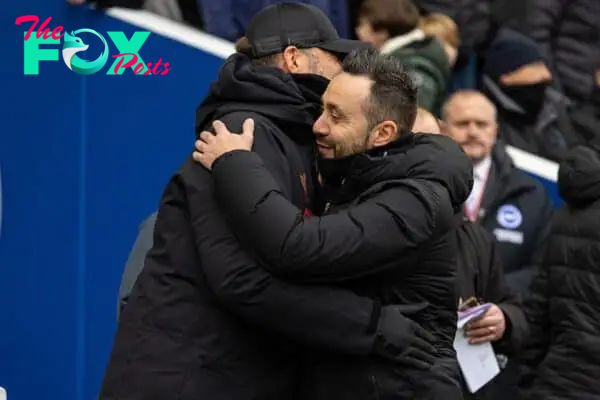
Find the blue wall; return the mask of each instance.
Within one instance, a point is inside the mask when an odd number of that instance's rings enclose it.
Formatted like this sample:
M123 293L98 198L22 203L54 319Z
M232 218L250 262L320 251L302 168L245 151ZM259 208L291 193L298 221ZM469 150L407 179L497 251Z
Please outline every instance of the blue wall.
M102 33L123 30L129 38L136 29L95 11L67 7L61 0L4 1L0 18L0 42L4 57L0 67L0 168L2 176L3 202L0 253L0 385L6 388L10 400L30 400L46 398L61 400L92 400L98 389L112 341L116 316L116 295L123 266L139 224L155 207L166 182L192 146L195 107L203 97L222 60L153 34L139 52L146 62L167 61L174 68L165 76L133 76L131 69L121 76L107 76L101 73L83 77L68 70L62 61L41 63L39 76L23 76L23 31L29 28L13 25L17 17L28 14L38 15L42 21L52 15L51 28L60 24L70 31L87 27ZM91 47L83 58L94 59L97 55ZM117 50L110 41L112 55Z
M0 40L3 57L0 67L0 167L2 175L3 220L0 241L0 385L6 388L10 400L54 399L58 400L93 399L98 389L112 341L116 316L116 298L120 275L138 225L146 215L155 209L165 183L193 145L195 107L203 97L222 60L152 34L139 52L146 62L169 61L173 69L165 76L134 76L130 69L121 76L109 76L99 73L85 77L73 73L61 62L41 62L39 76L23 76L23 32L29 28L14 25L16 17L28 14L38 15L42 21L52 15L50 29L60 24L70 31L85 28L93 29L104 35L106 31L124 31L129 38L136 29L98 12L83 8L70 8L60 0L3 1L0 19ZM94 59L98 56L91 47L81 58ZM110 40L111 55L118 52ZM81 36L91 43L93 36Z

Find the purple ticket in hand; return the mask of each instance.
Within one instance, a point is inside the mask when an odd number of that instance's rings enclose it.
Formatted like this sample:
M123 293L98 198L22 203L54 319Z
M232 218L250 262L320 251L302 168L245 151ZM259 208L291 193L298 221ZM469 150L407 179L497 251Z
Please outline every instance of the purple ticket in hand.
M487 303L474 307L464 311L458 311L458 317L459 321L467 320L466 322L480 317L485 314L492 304L490 303Z

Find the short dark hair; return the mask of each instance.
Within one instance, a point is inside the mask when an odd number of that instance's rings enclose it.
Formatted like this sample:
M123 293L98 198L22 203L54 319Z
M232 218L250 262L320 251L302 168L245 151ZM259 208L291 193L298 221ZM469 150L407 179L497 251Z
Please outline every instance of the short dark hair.
M364 19L370 23L374 31L386 31L390 37L394 37L406 34L418 27L420 20L420 13L418 8L412 0L365 0L362 4L359 13L359 18Z
M279 59L280 53L273 54L261 57L255 58L249 40L245 35L236 41L235 48L236 52L244 54L252 60L252 64L256 66L266 66L273 67L277 65Z
M393 56L380 54L374 49L363 49L352 52L343 61L343 71L349 74L368 77L373 82L369 98L364 107L365 114L370 128L385 120L391 120L397 123L400 135L409 134L416 118L418 101L417 96L417 90L410 75L405 70L400 61Z

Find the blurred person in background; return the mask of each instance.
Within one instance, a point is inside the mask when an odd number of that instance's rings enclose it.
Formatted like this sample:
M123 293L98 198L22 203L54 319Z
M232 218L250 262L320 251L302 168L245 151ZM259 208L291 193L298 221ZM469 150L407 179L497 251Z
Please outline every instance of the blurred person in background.
M251 20L252 16L268 5L278 4L283 2L276 0L231 0L227 1L217 0L197 0L200 6L205 24L205 28L206 32L233 42L237 41L244 33ZM287 3L302 3L311 5L317 7L329 17L341 37L348 38L348 13L346 0L288 0Z
M464 207L467 217L472 221L477 221L494 235L505 272L509 281L517 291L525 291L529 285L533 266L538 265L539 250L546 239L553 206L542 184L514 166L503 142L497 141L498 125L496 108L484 94L474 91L461 91L454 94L449 98L443 109L443 132L460 144L474 164L474 188Z
M463 89L477 89L478 61L479 54L486 48L496 35L499 25L494 21L493 14L494 4L502 2L499 0L415 0L424 18L433 13L447 15L458 25L461 43L453 71L452 80L448 86L450 92Z
M472 221L477 221L493 235L497 252L502 262L507 281L513 290L522 295L526 294L532 278L541 261L553 211L553 205L542 184L515 167L502 141L497 141L498 127L498 116L495 107L483 93L472 91L461 91L454 94L449 98L443 109L444 125L442 131L459 143L473 162L474 186L464 208L466 216ZM493 382L493 393L496 399L513 398L516 394L517 371L514 363L509 359L505 369Z
M443 14L437 13L431 13L421 18L420 23L420 29L428 36L434 36L443 44L450 66L453 68L456 62L460 45L460 35L457 24L449 17Z
M494 36L497 24L492 23L492 18L493 10L500 8L495 6L496 3L505 2L509 0L464 0L460 1L452 0L414 0L422 16L427 16L432 13L445 15L451 18L458 25L460 32L460 36L464 36L464 41L461 47L461 53L472 52L478 51L490 38ZM354 24L359 20L359 11L365 0L348 0L350 22Z
M520 400L585 400L596 399L600 394L600 192L600 156L597 148L578 146L572 150L560 164L558 179L559 194L566 203L555 214L543 265L531 288L531 296L525 301L525 309L531 330L522 358L522 374L520 382Z
M479 302L492 303L490 309L480 318L467 325L466 332L473 344L490 342L502 363L504 355L511 357L516 356L528 335L528 326L519 297L507 282L502 265L502 261L497 251L497 246L492 235L476 222L472 222L465 215L456 232L458 254L457 263L457 285L460 299L465 300L473 298ZM420 109L413 127L413 132L441 133L441 127L435 117L425 110ZM493 393L488 385L471 395L463 380L463 391L466 399L488 400L492 398Z
M443 44L435 37L426 35L419 27L420 16L419 11L412 0L366 0L362 4L359 14L359 20L356 29L359 39L372 45L383 53L397 57L412 75L419 92L419 106L424 108L438 115L446 94L447 84L450 78L450 66Z
M219 1L211 0L66 0L70 5L92 4L101 9L113 7L121 7L135 9L143 9L172 20L187 23L210 34L229 41L235 42L244 35L245 30L254 15L267 6L273 4L282 3L282 1L272 0L254 0L250 1L240 0ZM348 8L346 0L288 0L287 3L302 3L316 6L329 16L341 37L345 38L349 37Z
M463 52L471 51L476 52L480 51L495 35L498 28L497 24L493 22L492 15L493 7L495 0L465 0L461 1L451 0L414 0L422 14L425 18L428 14L437 13L445 15L449 17L458 25L462 42Z
M517 366L513 362L507 368L507 360L518 359L520 350L528 336L528 324L524 314L519 294L511 286L506 279L498 246L494 236L478 223L471 221L465 216L457 231L458 265L457 277L459 294L462 301L469 299L476 299L475 305L486 303L493 304L483 316L467 324L465 331L472 344L491 343L502 372L488 384L472 395L464 384L465 399L489 400L494 399L507 399L506 395L516 383Z
M600 0L529 0L527 19L527 32L541 47L542 53L549 61L555 77L555 86L566 94L573 103L570 113L571 119L582 144L598 141L598 126L600 126L600 18Z
M100 9L105 9L113 7L117 7L135 9L142 9L174 21L186 23L198 29L202 29L204 24L202 20L201 13L197 0L66 0L68 4L75 5L91 4Z
M292 397L297 392L296 373L299 357L308 347L361 357L372 356L393 362L407 358L416 344L424 343L427 332L406 317L394 306L386 307L367 297L361 297L349 290L318 285L293 285L277 279L260 267L238 242L216 202L210 173L194 162L190 157L166 186L154 227L154 243L121 313L112 351L102 385L100 399L234 399L278 400ZM320 99L330 78L341 71L340 58L363 44L340 39L327 17L316 7L298 4L281 4L266 8L254 18L240 52L231 56L220 69L218 78L197 111L197 131L205 130L218 117L238 130L246 118L254 118L256 128L255 149L263 158L288 199L307 212L313 204L313 166L315 147L312 126L321 109Z
M432 113L425 109L420 106L417 110L415 121L413 125L413 132L430 133L440 133L440 122Z
M318 389L309 391L309 399L365 399L369 398L462 399L452 341L456 330L455 259L454 231L457 222L456 213L470 190L472 177L469 159L451 139L437 135L412 135L411 130L415 117L417 96L413 83L396 58L379 54L373 49L349 55L344 61L342 73L334 77L323 96L324 110L314 126L320 156L317 162L323 178L322 199L326 204L323 217L302 217L302 211L284 198L259 156L251 152L252 138L251 131L245 130L242 135L231 134L224 128L215 135L205 131L197 143L194 158L208 168L212 168L218 199L237 234L253 248L268 270L288 281L318 284L334 284L368 296L384 304L394 304L415 310L409 316L436 337L435 351L429 360L422 358L423 368L401 360L397 365L341 357L321 352L308 357L305 373L312 377L303 386Z
M495 39L481 56L482 90L496 106L500 123L500 136L506 144L514 146L531 153L555 160L559 160L576 140L575 133L570 126L567 112L568 102L565 96L552 87L552 74L536 43L525 35L509 29L501 29Z

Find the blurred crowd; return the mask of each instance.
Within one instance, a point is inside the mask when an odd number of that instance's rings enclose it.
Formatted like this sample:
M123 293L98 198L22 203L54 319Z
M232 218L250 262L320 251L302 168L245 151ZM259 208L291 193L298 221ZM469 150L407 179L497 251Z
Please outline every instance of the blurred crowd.
M413 71L419 85L421 106L442 117L441 105L448 94L460 89L475 89L481 91L496 105L501 123L500 138L506 143L555 161L562 159L568 149L578 144L592 144L597 142L595 129L600 121L600 2L593 0L464 0L416 0L412 2L392 0L315 0L306 2L321 8L331 19L341 36L370 42L383 52L396 54ZM146 9L169 18L186 23L227 40L235 41L244 35L244 31L252 16L272 1L147 0L96 0L99 7L117 6Z

